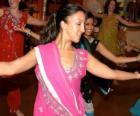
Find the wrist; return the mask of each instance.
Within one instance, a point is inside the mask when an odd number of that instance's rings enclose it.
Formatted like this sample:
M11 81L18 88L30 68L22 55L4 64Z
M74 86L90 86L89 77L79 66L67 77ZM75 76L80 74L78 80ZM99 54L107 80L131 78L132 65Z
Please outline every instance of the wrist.
M136 75L136 79L140 79L140 75L139 72L135 72L134 74Z
M29 29L27 29L26 33L29 37L31 35L32 31Z
M140 61L140 56L139 54L136 58L139 63Z

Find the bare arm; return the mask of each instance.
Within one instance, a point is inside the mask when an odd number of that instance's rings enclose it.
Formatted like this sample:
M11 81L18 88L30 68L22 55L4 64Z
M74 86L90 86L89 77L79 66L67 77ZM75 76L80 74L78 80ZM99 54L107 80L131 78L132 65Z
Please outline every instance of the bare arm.
M92 15L93 13L94 17L99 18L103 18L103 14L98 13L94 11L92 11Z
M22 28L18 27L15 27L15 30L18 31L25 33L30 36L31 36L36 39L39 40L40 40L40 35L34 32L27 28L26 28L23 26Z
M13 61L9 62L0 62L0 75L3 76L8 76L20 73L25 71L35 66L37 63L34 49L32 49L28 54Z
M118 15L116 16L119 21L120 22L125 25L127 26L134 27L139 27L140 25L140 23L136 23L130 22L122 18L122 17Z
M126 63L138 61L140 60L139 57L139 55L135 57L128 57L116 56L112 53L100 42L98 45L96 50L106 58L115 63Z
M89 72L95 75L106 79L125 80L136 79L140 79L140 74L138 73L131 73L118 70L113 70L111 69L106 65L100 62L91 55L89 54L88 58L87 69Z
M29 15L28 17L27 24L33 25L44 26L46 25L47 21L40 20L33 17Z

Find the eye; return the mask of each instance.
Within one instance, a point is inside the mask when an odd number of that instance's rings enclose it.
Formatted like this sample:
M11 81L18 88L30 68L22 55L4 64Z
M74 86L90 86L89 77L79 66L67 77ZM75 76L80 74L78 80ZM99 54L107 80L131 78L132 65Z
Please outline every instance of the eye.
M85 23L86 27L87 26L91 25L89 23Z
M82 23L78 23L76 24L80 26L81 24Z

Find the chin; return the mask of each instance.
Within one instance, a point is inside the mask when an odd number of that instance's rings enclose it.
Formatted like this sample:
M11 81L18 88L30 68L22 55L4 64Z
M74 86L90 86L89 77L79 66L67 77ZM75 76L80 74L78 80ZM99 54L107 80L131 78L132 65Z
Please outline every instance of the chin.
M79 43L80 39L76 39L78 40L74 40L73 43Z
M93 33L90 33L86 34L86 36L91 36L92 34Z

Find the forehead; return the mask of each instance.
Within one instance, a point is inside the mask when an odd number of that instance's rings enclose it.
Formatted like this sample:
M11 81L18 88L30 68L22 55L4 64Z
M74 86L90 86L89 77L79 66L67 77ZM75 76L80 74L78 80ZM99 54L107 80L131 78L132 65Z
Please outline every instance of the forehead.
M86 21L87 22L93 22L94 20L94 19L90 17L91 18L87 18Z
M116 1L112 0L110 2L110 4L115 4L115 2Z
M83 11L79 11L67 17L68 20L76 20L85 21L85 13Z
M18 2L21 0L8 0L8 1L12 2L10 1Z

